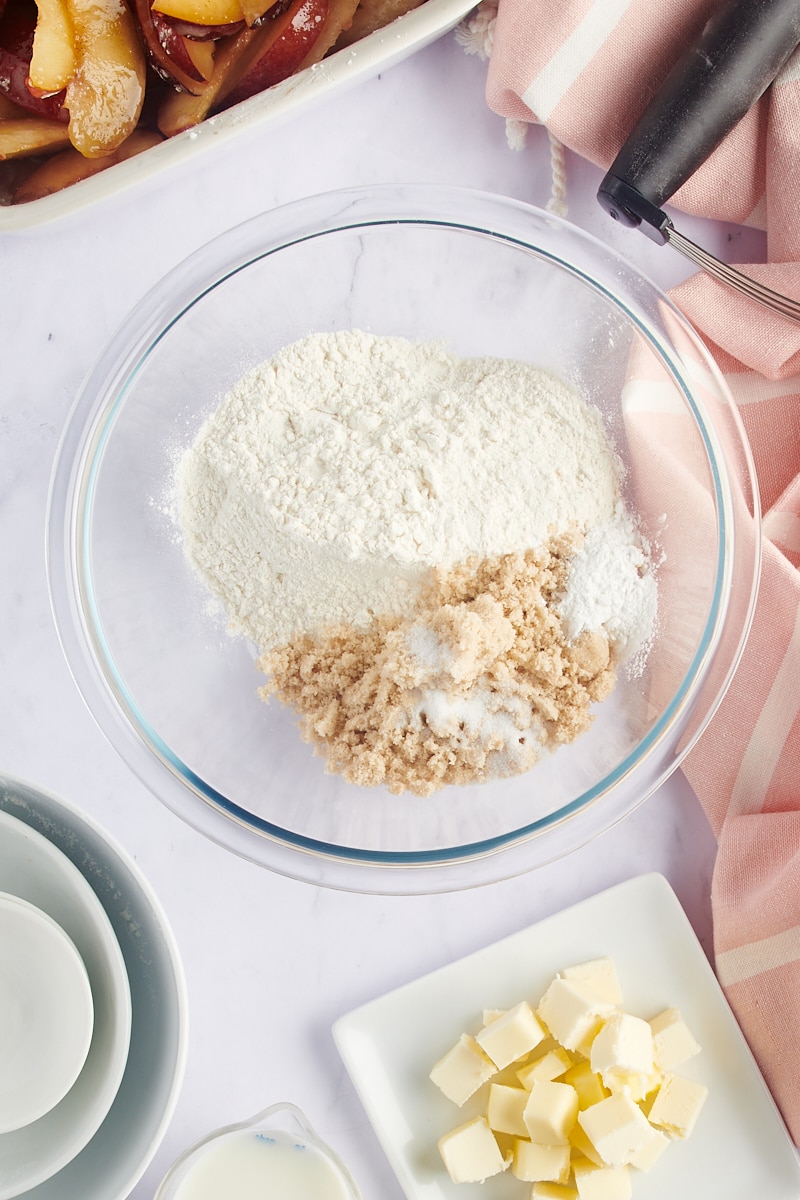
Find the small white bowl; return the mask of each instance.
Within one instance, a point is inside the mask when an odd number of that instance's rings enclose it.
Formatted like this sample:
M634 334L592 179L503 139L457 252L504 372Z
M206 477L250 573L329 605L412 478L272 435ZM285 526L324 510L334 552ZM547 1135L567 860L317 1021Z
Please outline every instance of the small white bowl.
M7 813L0 810L0 888L36 906L55 920L72 940L86 968L93 998L94 1020L91 1043L82 1070L68 1093L49 1111L25 1127L0 1135L0 1200L9 1200L48 1180L74 1159L88 1144L106 1118L120 1086L126 1068L132 1025L131 996L126 966L115 931L97 895L80 870L50 840L48 831L37 832Z
M65 1097L82 1071L91 1043L94 1019L93 997L86 968L74 944L61 927L46 913L14 895L0 892L0 1134L11 1132L33 1123L56 1106Z

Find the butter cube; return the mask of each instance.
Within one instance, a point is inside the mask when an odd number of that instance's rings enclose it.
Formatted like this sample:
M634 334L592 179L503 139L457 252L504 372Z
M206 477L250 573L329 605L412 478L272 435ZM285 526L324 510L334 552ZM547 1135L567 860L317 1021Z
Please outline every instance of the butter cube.
M653 1037L655 1063L662 1072L670 1071L687 1061L700 1051L700 1047L685 1023L679 1010L675 1008L668 1008L649 1021Z
M675 1074L667 1074L658 1091L649 1112L649 1119L652 1124L660 1127L673 1137L680 1138L688 1137L692 1131L709 1092L703 1084Z
M498 1069L502 1069L525 1056L545 1038L546 1032L527 1001L523 1001L485 1025L476 1036L476 1040Z
M562 977L571 982L578 983L583 989L591 992L601 999L615 1006L623 1004L623 993L613 960L606 956L575 965L560 972Z
M558 1046L553 1049L531 1061L517 1072L517 1077L524 1087L530 1091L536 1079L553 1080L563 1075L572 1065L572 1058L562 1047Z
M622 1092L611 1096L579 1113L577 1119L605 1165L618 1166L629 1164L631 1156L646 1146L656 1133L642 1112L626 1093Z
M531 1200L579 1200L577 1191L570 1186L557 1183L543 1182L535 1182L532 1187L531 1194Z
M575 1089L566 1084L547 1080L536 1080L530 1093L523 1115L524 1121L531 1140L547 1146L568 1144L570 1132L574 1126L578 1112L578 1097Z
M570 1134L570 1145L573 1158L585 1158L599 1166L606 1165L580 1124L577 1120Z
M508 1164L502 1153L485 1117L477 1117L446 1134L438 1142L439 1151L450 1178L456 1183L480 1182L505 1170Z
M515 1135L519 1137L528 1137L527 1128L523 1119L523 1114L528 1098L528 1092L522 1088L492 1082L490 1086L487 1110L487 1120L494 1133L503 1133Z
M598 1166L586 1159L578 1159L573 1162L572 1167L575 1182L580 1200L630 1200L632 1193L632 1187L629 1170L626 1166L613 1167L607 1166Z
M605 1087L601 1077L592 1068L590 1062L584 1061L573 1065L563 1074L562 1081L567 1083L575 1089L578 1095L579 1109L583 1110L607 1097L609 1093Z
M578 1050L584 1053L604 1021L614 1013L613 1004L584 989L580 983L556 977L551 983L542 997L537 1012L540 1018L560 1044L568 1050Z
M641 1149L630 1156L629 1164L639 1170L645 1172L649 1170L660 1157L670 1143L670 1139L660 1130L654 1130L655 1136Z
M570 1171L570 1149L569 1145L546 1146L518 1138L514 1145L511 1173L519 1180L527 1182L536 1182L547 1181L563 1183L568 1182Z
M455 1046L434 1065L429 1077L452 1102L460 1106L496 1073L496 1067L474 1038L467 1034L463 1034Z
M653 1035L649 1023L641 1018L625 1013L616 1013L605 1021L592 1042L590 1055L591 1069L600 1075L605 1086L611 1090L620 1090L624 1086L637 1095L633 1098L642 1098L650 1088L648 1084L654 1073L654 1052Z

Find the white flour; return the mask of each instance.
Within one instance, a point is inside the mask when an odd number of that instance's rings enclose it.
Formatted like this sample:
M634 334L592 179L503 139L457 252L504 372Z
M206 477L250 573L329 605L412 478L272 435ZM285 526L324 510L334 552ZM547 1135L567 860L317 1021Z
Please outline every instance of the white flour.
M641 556L632 526L620 517L619 466L598 414L559 380L524 363L499 359L457 359L440 343L417 343L355 331L313 335L288 347L247 375L224 400L181 460L178 472L179 517L188 556L225 608L231 632L245 633L261 649L286 641L295 633L339 621L359 626L378 613L402 613L433 566L451 566L471 556L488 557L541 545L550 534L573 528L602 531L589 539L574 568L589 607L577 596L565 610L575 629L607 623L620 646L642 640L630 622L643 621L644 601L621 614L616 597L620 579L636 594Z

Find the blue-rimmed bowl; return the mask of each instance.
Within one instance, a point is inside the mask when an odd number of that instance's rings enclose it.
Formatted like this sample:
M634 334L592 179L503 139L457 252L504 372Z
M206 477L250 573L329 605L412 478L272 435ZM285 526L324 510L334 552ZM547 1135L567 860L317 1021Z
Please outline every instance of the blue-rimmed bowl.
M90 373L66 426L53 477L48 536L50 589L62 644L80 691L108 739L153 792L194 827L245 857L293 877L350 889L403 893L443 890L492 881L541 865L587 841L631 811L674 770L712 715L738 663L752 616L759 568L758 503L749 451L725 383L688 323L656 287L607 248L567 223L515 201L460 189L394 185L318 196L269 212L212 242L163 279L128 318ZM254 646L231 637L187 561L169 507L176 460L230 387L250 368L308 332L352 328L446 342L456 354L513 356L546 367L574 384L599 409L626 469L627 500L638 513L658 561L659 628L643 666L624 675L588 732L513 780L448 789L425 799L347 785L300 741L291 712L258 699Z

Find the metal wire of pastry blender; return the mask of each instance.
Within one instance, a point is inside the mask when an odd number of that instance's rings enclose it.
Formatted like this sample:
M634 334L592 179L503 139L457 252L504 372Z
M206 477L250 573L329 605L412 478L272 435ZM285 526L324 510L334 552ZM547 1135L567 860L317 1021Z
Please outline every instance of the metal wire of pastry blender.
M800 322L800 303L768 288L732 266L721 261L680 233L670 223L664 230L667 242L697 266L718 280L773 311L785 317Z

